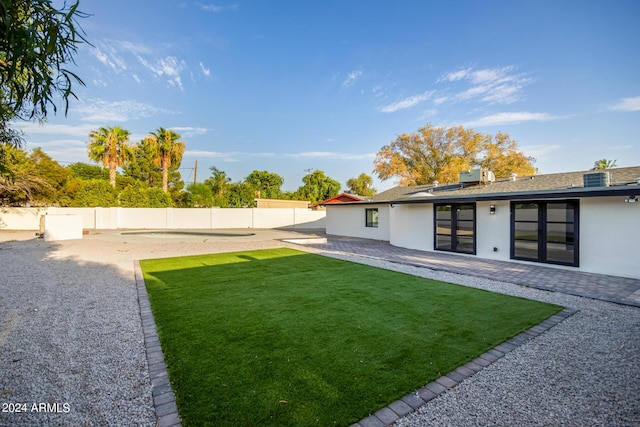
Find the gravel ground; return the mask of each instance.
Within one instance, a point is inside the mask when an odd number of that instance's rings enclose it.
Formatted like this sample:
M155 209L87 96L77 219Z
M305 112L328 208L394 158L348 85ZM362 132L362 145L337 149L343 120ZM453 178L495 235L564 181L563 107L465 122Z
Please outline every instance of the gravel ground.
M26 404L26 412L0 412L0 426L62 425L129 425L154 426L155 419L133 272L133 260L149 258L285 246L290 245L274 240L296 234L262 230L254 237L208 239L199 237L172 239L120 235L116 233L87 236L82 240L49 243L34 238L32 233L0 233L0 403L3 410L10 410L9 404ZM413 274L557 304L578 309L578 313L422 407L419 411L399 420L397 426L547 425L560 426L640 426L640 309L577 297L520 287L510 284L333 253L337 257Z
M284 246L275 239L299 234L264 231L253 237L208 238L183 236L161 239L156 237L122 236L117 232L87 236L82 240L47 242L33 238L33 233L0 233L0 426L154 426L156 421L152 398L132 261L141 259Z

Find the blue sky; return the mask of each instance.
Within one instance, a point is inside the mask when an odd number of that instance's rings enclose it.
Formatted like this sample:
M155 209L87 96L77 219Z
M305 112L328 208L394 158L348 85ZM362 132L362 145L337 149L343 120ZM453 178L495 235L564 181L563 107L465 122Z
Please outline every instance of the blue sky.
M285 180L283 190L294 190L302 184L306 169L320 169L343 184L363 172L374 176L378 191L393 187L393 180L381 182L372 173L375 153L402 133L411 132L430 122L437 126L463 125L484 133L508 132L524 152L537 158L539 174L589 169L598 158L616 159L618 166L640 166L640 1L625 1L471 1L353 1L347 0L203 1L80 0L80 9L93 15L80 21L92 46L83 46L78 53L76 71L87 85L75 89L80 100L71 102L69 114L50 115L48 124L23 123L28 149L39 146L60 162L88 161L86 146L88 132L100 126L120 125L132 133L132 143L161 126L178 131L187 145L181 171L184 181L193 181L193 166L198 160L198 182L209 176L209 166L216 166L237 182L256 169L279 173Z

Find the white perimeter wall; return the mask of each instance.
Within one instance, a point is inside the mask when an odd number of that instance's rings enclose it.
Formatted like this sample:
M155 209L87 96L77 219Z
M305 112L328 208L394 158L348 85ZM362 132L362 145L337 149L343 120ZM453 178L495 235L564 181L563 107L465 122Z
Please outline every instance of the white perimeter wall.
M277 228L281 227L306 228L325 228L326 211L313 211L305 208L259 209L223 209L219 208L203 209L154 208L57 208L0 208L0 230L40 230L40 216L48 214L56 215L80 215L82 219L82 228L87 229L205 229L228 228Z
M325 206L327 214L326 221L326 233L329 235L335 235L390 241L390 221L389 206L386 204L348 205L334 206L330 204ZM366 227L366 222L365 209L378 208L378 227Z

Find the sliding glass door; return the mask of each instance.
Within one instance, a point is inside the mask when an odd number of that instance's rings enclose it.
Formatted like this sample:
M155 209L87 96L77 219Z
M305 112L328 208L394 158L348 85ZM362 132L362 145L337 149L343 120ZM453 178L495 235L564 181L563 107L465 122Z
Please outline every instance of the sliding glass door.
M572 200L555 201L511 202L511 216L512 220L511 229L511 258L525 260L548 263L575 266L579 266L578 245L578 201Z
M436 250L440 250L447 251L472 254L476 254L475 233L475 204L471 203L465 204L435 204L435 239L434 246Z

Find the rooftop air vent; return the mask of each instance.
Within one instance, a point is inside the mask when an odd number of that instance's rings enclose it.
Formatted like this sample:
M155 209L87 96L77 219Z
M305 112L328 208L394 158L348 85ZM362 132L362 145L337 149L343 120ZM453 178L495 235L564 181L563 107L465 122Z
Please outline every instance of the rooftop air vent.
M610 172L597 172L595 173L583 174L583 182L585 188L590 187L606 187L610 186Z
M511 173L509 177L510 181L516 181L517 179L517 174L515 173Z
M461 171L459 177L460 183L489 183L495 181L495 174L487 169L471 169L473 170Z

